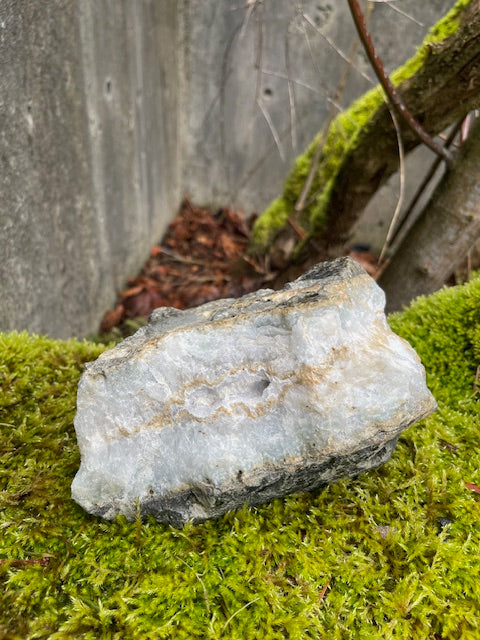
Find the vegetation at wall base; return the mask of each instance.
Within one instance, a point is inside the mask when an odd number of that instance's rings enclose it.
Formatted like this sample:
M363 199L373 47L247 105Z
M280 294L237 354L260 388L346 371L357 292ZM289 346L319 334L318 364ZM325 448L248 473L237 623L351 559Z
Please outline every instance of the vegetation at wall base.
M88 515L70 499L70 484L80 462L73 426L76 387L84 362L96 358L106 346L87 342L57 341L24 333L0 334L0 637L7 639L97 640L226 638L257 639L387 639L392 638L472 640L480 637L480 438L478 366L480 362L480 278L461 286L443 290L427 298L418 299L409 309L390 318L391 326L415 347L426 367L429 384L440 406L436 413L403 434L389 463L356 479L342 481L313 494L294 495L258 508L245 508L215 521L178 530L151 521L130 523L121 517L110 523Z

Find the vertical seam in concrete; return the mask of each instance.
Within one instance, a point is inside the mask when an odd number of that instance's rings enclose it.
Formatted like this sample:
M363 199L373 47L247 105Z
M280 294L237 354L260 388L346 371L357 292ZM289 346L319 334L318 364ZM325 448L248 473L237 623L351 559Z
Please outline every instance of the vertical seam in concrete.
M96 68L95 60L96 56L94 25L91 2L88 0L78 4L79 27L84 91L87 115L87 129L89 133L89 145L91 160L91 166L90 171L93 189L95 217L97 221L97 231L100 237L100 246L103 253L110 253L110 245L108 241L106 213L105 180L103 166L101 136L99 136L99 124L97 99L98 95L98 86L96 74L91 71ZM111 265L111 258L104 255L101 264L106 265ZM101 287L101 275L97 286Z
M179 0L177 4L177 51L178 59L177 63L178 95L178 112L177 129L178 151L176 159L177 164L176 169L179 182L180 198L184 198L184 193L185 175L184 177L185 164L184 160L187 154L188 122L188 116L186 106L187 103L186 98L188 90L190 77L190 69L189 60L190 56L189 17L189 9L191 0Z
M132 2L131 6L133 14L134 36L134 72L132 80L132 88L134 92L135 118L137 125L134 129L135 134L136 178L135 183L136 191L137 209L141 214L143 229L142 237L149 238L149 218L157 213L149 210L153 205L149 196L149 183L146 156L146 132L145 119L143 63L142 61L143 39L142 23L138 12L142 10L143 3Z

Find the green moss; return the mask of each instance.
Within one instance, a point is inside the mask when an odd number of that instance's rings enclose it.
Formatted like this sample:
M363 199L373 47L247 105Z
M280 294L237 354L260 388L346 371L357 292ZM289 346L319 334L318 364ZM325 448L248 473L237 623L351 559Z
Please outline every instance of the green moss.
M294 495L258 508L231 513L218 520L178 531L151 521L128 523L122 517L111 523L89 516L70 499L70 484L80 461L72 424L76 387L84 362L97 357L104 347L88 343L54 341L25 334L0 334L0 637L14 639L114 639L275 638L389 639L397 638L469 640L480 637L480 530L478 526L479 496L465 487L464 482L480 484L480 444L478 391L473 390L480 352L480 279L415 302L409 309L390 318L391 326L414 345L426 366L428 382L439 403L439 411L402 435L391 460L379 469L312 494ZM20 564L15 561L45 558L50 553L48 564ZM449 518L451 526L439 534L438 518Z
M261 217L256 220L254 227L254 248L263 248L268 246L274 237L286 224L288 219L290 207L286 203L285 198L281 197L272 202L263 213Z
M433 296L418 298L409 310L390 316L391 327L408 340L415 348L424 362L428 363L427 371L429 376L428 383L433 392L444 396L450 405L455 404L456 394L462 399L466 388L472 389L477 367L480 363L480 277L462 287L446 288Z
M433 53L432 45L440 43L456 33L460 25L459 17L461 13L470 4L472 0L457 0L451 10L432 27L425 38L422 44L417 50L415 55L411 58L401 67L393 72L391 76L392 83L397 86L414 75L422 66L427 58Z
M345 112L338 115L334 120L328 130L320 163L312 184L311 191L313 203L307 207L304 216L304 222L309 230L319 232L324 226L331 191L335 183L335 179L349 151L355 145L358 135L373 116L377 108L383 101L383 94L380 88L374 88L359 99ZM295 159L293 167L285 182L283 195L271 203L255 223L253 230L253 241L256 248L265 250L278 232L284 227L288 218L294 214L294 207L302 190L310 170L311 162L322 134L318 134L306 151Z
M457 1L448 13L432 27L425 41L425 44L441 42L455 33L458 29L460 25L458 18L462 11L471 4L472 0L457 0Z
M310 192L310 202L303 214L302 224L310 235L320 235L326 224L331 195L340 169L356 146L362 134L385 99L383 90L377 86L362 96L333 120L328 130L322 156ZM256 222L253 231L253 242L257 250L266 251L276 234L284 227L288 218L294 215L294 208L307 178L320 135L318 134L305 152L297 157L285 182L283 195L271 204ZM432 45L441 42L455 33L460 25L458 17L471 0L458 0L450 11L438 22L433 26L414 56L391 74L391 81L396 87L419 71L427 58L432 54Z

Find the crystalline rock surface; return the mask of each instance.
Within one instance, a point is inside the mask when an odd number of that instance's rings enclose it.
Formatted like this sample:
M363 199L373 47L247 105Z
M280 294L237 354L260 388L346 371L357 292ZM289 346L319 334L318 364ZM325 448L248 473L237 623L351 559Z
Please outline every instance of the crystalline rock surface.
M345 476L355 476L388 460L402 431L437 408L435 401L426 386L424 369L413 349L389 329L384 314L384 294L368 274L348 257L318 265L280 291L262 290L235 300L218 300L184 312L166 307L154 311L147 325L87 366L79 383L75 426L82 464L72 484L72 497L90 513L112 520L118 513L134 519L137 510L180 528L189 520L200 522L247 504L258 504L292 492L312 490Z

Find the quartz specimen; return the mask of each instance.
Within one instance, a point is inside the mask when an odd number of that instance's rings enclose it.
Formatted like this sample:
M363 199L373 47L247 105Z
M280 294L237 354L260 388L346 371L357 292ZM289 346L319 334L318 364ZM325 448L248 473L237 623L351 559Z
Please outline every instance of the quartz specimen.
M190 520L197 522L216 517L245 503L255 505L292 492L312 490L342 477L357 475L388 460L402 430L435 410L436 402L426 387L424 370L414 350L388 328L384 313L384 294L363 268L347 257L318 265L280 291L262 290L238 299L218 300L184 312L166 307L154 311L147 325L87 366L79 384L75 425L82 463L72 485L72 497L90 513L109 519L121 514L134 519L137 510L178 527Z

